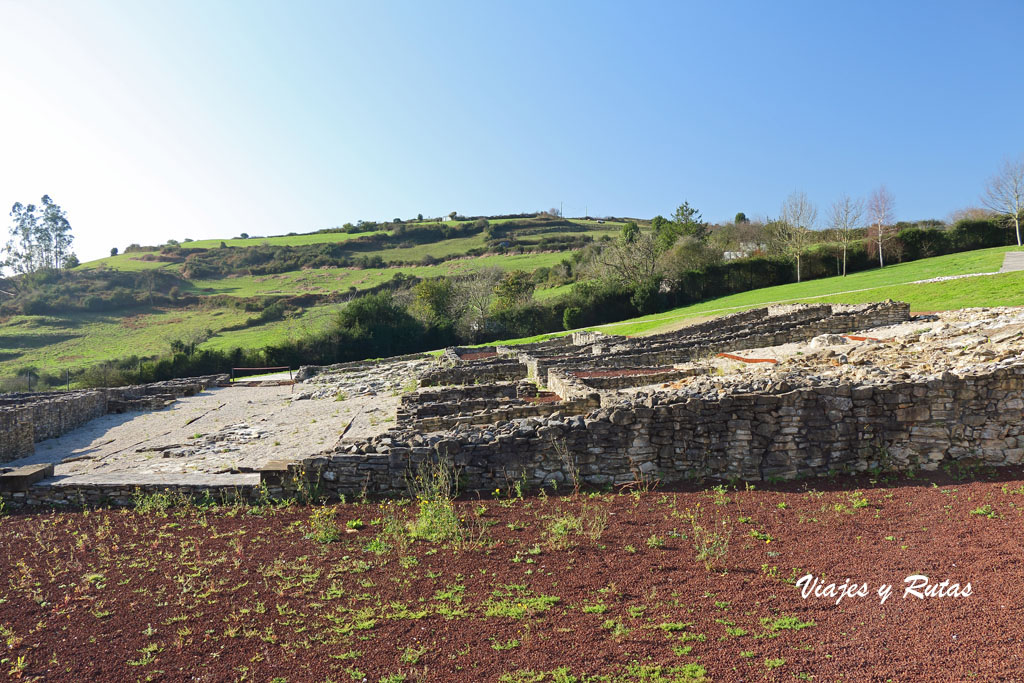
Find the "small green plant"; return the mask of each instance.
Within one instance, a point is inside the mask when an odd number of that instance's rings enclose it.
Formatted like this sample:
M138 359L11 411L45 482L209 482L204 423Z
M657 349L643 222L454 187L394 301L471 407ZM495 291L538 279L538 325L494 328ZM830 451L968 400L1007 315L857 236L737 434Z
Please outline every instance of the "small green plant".
M1000 516L991 505L986 504L970 511L970 515L982 516L991 519L996 519Z
M354 530L359 530L365 527L365 524L362 519L358 518L346 522L346 528Z
M655 534L653 534L645 540L648 547L653 548L663 548L665 544L665 540Z
M492 636L490 639L492 644L491 645L492 649L499 651L504 651L513 649L519 647L521 643L518 639L511 639L505 642L496 641Z
M761 625L765 628L767 637L772 637L778 634L779 631L786 630L797 631L816 626L814 621L801 621L798 617L792 616L782 615L778 617L763 617L760 621Z
M420 465L415 476L408 478L410 492L417 505L417 514L409 524L408 530L411 538L435 542L454 541L460 538L460 520L453 504L457 493L458 472L449 460L440 459L435 461L426 461Z
M768 669L775 669L780 667L785 664L785 658L766 658L764 661L765 667Z
M724 517L707 525L701 520L701 507L699 503L692 509L684 510L683 516L689 521L691 528L691 536L696 554L697 561L704 564L706 571L710 571L727 556L732 533L732 528Z
M400 656L400 662L408 664L416 664L428 650L428 646L424 646L417 648L410 646L405 647Z
M342 532L335 520L336 516L336 509L332 507L322 506L314 509L309 518L309 524L311 532L308 537L313 539L322 544L337 542L342 536Z

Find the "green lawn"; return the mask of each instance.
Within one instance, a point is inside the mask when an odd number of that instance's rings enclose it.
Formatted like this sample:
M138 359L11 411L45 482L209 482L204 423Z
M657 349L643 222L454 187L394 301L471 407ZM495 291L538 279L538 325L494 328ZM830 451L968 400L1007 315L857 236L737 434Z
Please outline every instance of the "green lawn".
M119 254L88 262L78 266L76 270L90 270L105 267L115 270L132 271L139 271L163 268L177 270L181 267L180 263L141 260L139 257L151 252L133 252L128 254Z
M892 299L906 301L911 304L912 311L930 311L969 307L1024 305L1024 273L1012 273L923 284L909 284L915 281L944 276L999 271L1005 253L1020 247L999 247L931 258L853 274L846 277L833 277L749 291L679 308L672 311L601 326L602 330L617 334L657 333L660 329L686 319L730 313L775 303L865 303Z
M833 277L748 291L656 314L588 328L621 335L653 334L669 329L685 320L732 313L775 303L809 303L818 302L855 304L882 301L889 299L908 301L913 312L947 310L968 307L1011 306L1024 305L1024 272L1010 273L922 284L908 284L915 281L937 277L974 273L990 273L1000 270L1005 252L1021 250L1016 246L993 248L931 258L853 274L846 277ZM568 333L554 334L497 342L507 344L527 343ZM571 289L572 285L538 292L538 298L553 296Z

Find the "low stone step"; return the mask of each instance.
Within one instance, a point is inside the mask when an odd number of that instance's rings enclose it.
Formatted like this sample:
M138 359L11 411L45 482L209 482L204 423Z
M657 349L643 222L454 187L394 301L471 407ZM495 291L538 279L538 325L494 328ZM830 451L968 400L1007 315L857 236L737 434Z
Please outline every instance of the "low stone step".
M26 491L34 484L54 475L54 464L44 464L28 465L11 469L0 475L0 492L15 492Z

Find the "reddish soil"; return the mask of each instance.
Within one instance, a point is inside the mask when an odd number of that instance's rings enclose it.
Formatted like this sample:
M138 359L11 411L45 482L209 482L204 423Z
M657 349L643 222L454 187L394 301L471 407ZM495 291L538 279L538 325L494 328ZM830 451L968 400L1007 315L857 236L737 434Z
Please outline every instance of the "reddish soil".
M777 363L777 359L766 359L746 358L728 353L720 353L716 356L747 363Z
M854 341L873 341L877 342L890 341L888 340L883 340L878 338L866 336L842 335L844 337Z
M1024 469L962 481L941 475L881 483L862 479L807 481L749 491L688 490L511 499L459 502L456 508L477 541L454 545L419 541L378 554L368 549L384 508L371 504L334 506L339 526L359 518L367 525L326 544L308 537L312 507L181 509L166 512L106 511L17 514L0 518L0 660L12 679L58 681L186 680L323 681L369 680L494 681L551 681L551 671L564 666L575 676L608 674L613 681L742 680L901 681L1021 680L1024 651L1019 625L1024 614L1024 552L1020 540L1024 494ZM707 527L724 521L733 529L726 557L711 572L695 560L690 511ZM808 572L832 582L868 582L868 597L803 599L793 581ZM903 598L904 577L921 573L934 582L972 583L970 597ZM597 524L593 537L569 531L563 538L553 526L578 517ZM893 595L882 605L874 591L882 583L894 585Z
M493 352L480 352L468 353L460 355L459 358L464 361L481 360L491 358L498 356L497 352L491 351Z
M537 396L524 398L526 402L534 404L541 404L558 403L563 399L559 396L551 392L540 392Z
M640 376L664 373L673 370L673 367L664 367L656 368L632 368L601 371L584 371L571 373L578 378L602 378L613 377Z

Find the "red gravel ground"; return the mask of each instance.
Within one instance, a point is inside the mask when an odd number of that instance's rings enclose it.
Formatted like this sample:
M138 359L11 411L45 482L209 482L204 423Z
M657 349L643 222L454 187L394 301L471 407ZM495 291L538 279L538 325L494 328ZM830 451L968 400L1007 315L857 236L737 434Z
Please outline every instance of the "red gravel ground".
M667 490L516 498L501 490L495 499L455 503L464 528L460 542L405 541L402 532L381 535L381 516L413 518L417 508L359 504L312 507L229 507L11 514L0 518L0 672L21 680L72 681L168 680L173 681L655 681L718 680L922 681L1021 680L1023 675L1024 557L1021 541L1024 470L972 472L963 481L945 474L878 482L868 478L806 481L751 490ZM915 573L972 587L969 597L903 598L904 578ZM808 572L831 582L867 582L867 597L803 597L794 581ZM723 524L731 532L725 556L710 570L695 559L694 539ZM311 513L321 517L322 539L311 538ZM884 605L875 592L881 583L895 586Z
M492 358L498 356L497 352L480 352L466 353L459 356L460 360L466 361L479 360Z
M716 356L747 363L770 363L774 364L778 362L776 359L747 358L728 353L720 353Z
M540 392L537 396L532 397L528 397L524 400L529 403L538 404L558 403L563 399L558 395L551 392Z

